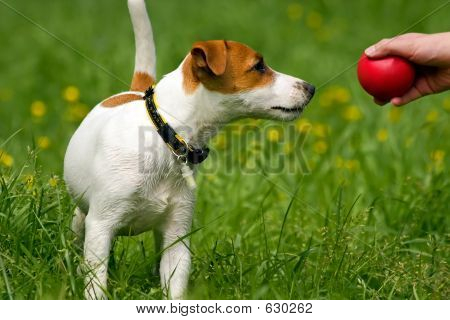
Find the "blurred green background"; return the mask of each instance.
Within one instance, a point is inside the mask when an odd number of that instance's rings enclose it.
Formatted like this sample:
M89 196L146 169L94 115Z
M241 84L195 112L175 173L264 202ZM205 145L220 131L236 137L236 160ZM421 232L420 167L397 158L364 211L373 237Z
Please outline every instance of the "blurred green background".
M276 70L302 78L316 85L318 92L300 120L290 123L248 120L227 127L212 141L213 155L200 171L198 197L192 240L193 264L188 298L259 299L347 298L352 299L424 299L449 297L449 219L450 93L427 97L403 108L377 107L358 85L355 65L362 51L373 42L407 31L431 33L449 31L450 1L365 0L361 1L239 0L216 1L196 0L148 1L147 5L155 35L159 76L177 67L196 40L227 39L243 42L264 54L266 62ZM71 241L69 228L73 205L68 197L61 177L64 152L70 137L89 110L106 97L127 89L134 65L134 39L125 0L33 1L6 0L0 2L1 75L0 80L0 298L82 298L83 279L74 271L81 257ZM110 265L110 298L161 299L158 278L150 273L155 260L151 235L117 239ZM273 159L282 154L282 168L297 168L292 170L273 170Z

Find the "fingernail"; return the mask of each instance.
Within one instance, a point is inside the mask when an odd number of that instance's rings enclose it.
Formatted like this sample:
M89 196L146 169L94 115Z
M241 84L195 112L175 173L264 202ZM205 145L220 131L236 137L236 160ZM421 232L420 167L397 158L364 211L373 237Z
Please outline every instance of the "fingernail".
M402 106L402 100L400 98L396 97L392 99L390 100L392 101L390 101L392 105L396 106L394 107L398 107Z
M375 54L376 48L374 44L373 46L371 46L365 50L365 54L369 56L371 56Z

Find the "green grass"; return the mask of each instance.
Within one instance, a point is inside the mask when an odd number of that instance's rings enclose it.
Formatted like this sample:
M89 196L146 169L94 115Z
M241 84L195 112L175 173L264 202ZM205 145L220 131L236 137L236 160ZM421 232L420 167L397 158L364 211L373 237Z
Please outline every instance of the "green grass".
M212 143L212 154L203 167L198 178L198 197L191 240L193 259L188 298L210 299L445 299L450 297L449 269L450 249L449 229L450 199L450 98L448 93L425 98L402 109L376 107L358 85L354 66L342 73L355 62L364 48L383 37L390 37L410 27L416 32L448 31L449 5L417 24L419 20L446 1L313 1L148 1L158 52L158 74L168 73L178 65L195 40L225 38L245 42L264 54L267 62L277 70L306 79L319 87L317 95L306 111L302 122L278 124L266 121L243 121L225 128ZM81 256L73 242L69 227L74 206L61 180L63 156L69 139L87 110L104 98L127 87L123 84L37 28L0 3L0 36L6 44L0 52L0 150L0 297L4 299L82 299L83 279L75 272ZM133 70L134 44L125 1L11 1L7 2L127 83ZM110 263L109 296L118 299L160 299L159 278L151 274L156 258L150 233L134 237L117 238ZM67 86L74 86L80 90L80 98L70 102L61 95ZM38 99L46 105L43 117L32 116L30 106Z

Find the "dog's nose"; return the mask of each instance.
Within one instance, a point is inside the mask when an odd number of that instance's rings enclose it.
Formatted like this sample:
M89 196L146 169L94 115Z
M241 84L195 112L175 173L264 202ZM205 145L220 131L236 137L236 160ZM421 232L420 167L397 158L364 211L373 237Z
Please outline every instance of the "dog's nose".
M311 97L313 97L315 93L315 86L312 85L306 82L298 82L297 85L298 88L301 89L305 90L309 93Z
M307 91L311 94L311 97L314 96L316 88L315 87L315 86L310 84L306 84Z

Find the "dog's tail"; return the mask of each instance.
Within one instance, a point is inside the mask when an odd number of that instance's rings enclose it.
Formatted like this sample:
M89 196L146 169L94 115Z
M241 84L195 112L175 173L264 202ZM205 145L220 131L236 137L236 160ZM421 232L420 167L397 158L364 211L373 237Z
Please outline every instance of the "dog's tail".
M152 29L146 8L144 0L128 0L128 6L132 22L135 38L135 66L134 73L131 85L131 91L144 91L150 87L151 85L155 83L156 75L156 55Z

